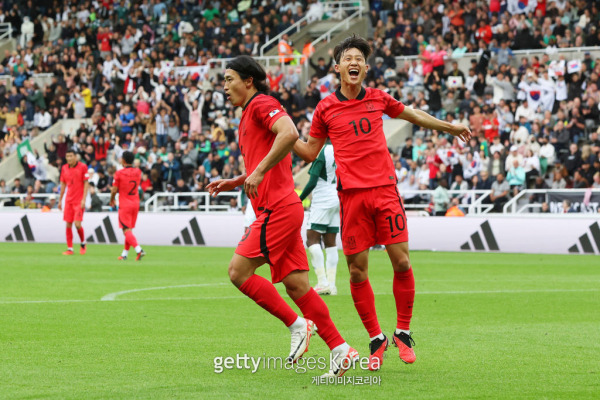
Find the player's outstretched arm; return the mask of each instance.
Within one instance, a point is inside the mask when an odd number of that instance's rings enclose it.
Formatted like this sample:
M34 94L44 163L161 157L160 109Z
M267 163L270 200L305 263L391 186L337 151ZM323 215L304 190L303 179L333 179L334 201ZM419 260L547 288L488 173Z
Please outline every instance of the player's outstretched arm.
M265 174L285 157L290 153L299 136L298 132L292 120L289 116L283 116L274 123L271 129L276 136L275 140L269 152L265 157L258 165L251 175L247 177L244 184L244 188L249 198L252 199L256 198L258 194L257 189L258 185L262 182Z
M318 175L315 175L311 174L310 177L309 181L303 190L299 197L301 201L304 201L310 194L314 189L315 188L317 183L318 183Z
M325 144L326 138L316 138L310 135L307 142L305 142L300 139L297 140L293 147L293 151L302 159L306 162L309 163L313 162L317 157L323 146Z
M462 124L452 124L438 119L428 114L421 110L415 110L409 107L405 107L404 110L397 118L403 119L416 125L429 129L443 131L447 132L454 136L459 138L465 142L469 141L471 137L471 132L469 128Z
M212 182L208 184L206 188L209 192L211 196L216 196L217 193L230 191L234 189L239 186L243 185L246 179L246 174L230 179L220 179Z

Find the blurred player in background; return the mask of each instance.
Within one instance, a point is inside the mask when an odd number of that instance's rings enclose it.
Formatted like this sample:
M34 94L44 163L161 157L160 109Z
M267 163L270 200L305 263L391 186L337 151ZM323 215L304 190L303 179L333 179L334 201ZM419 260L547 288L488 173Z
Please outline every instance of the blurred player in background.
M140 261L145 254L144 250L142 249L132 231L135 227L139 210L139 190L141 178L141 170L132 166L135 157L133 153L129 151L125 151L122 155L121 163L123 168L115 173L111 190L110 206L114 208L116 204L115 197L118 192L119 196L119 205L118 212L119 226L123 231L125 238L124 250L117 260L127 260L129 250L132 246L136 252L136 261Z
M337 295L336 274L339 256L336 241L336 236L339 231L340 219L340 206L336 188L337 182L335 172L336 166L334 157L333 146L328 142L323 148L309 170L310 180L300 195L301 202L312 192L312 201L309 219L310 226L307 230L307 246L311 257L311 261L318 280L315 290L319 295ZM324 259L321 244L322 239L324 244L326 259Z
M289 328L291 335L291 347L287 362L296 362L308 349L309 342L316 329L332 351L330 375L342 376L358 357L358 353L345 342L332 321L326 304L310 286L308 276L308 262L300 231L303 223L304 209L295 191L291 168L291 150L298 137L298 133L292 120L277 100L262 93L268 90L265 71L255 60L247 56L239 56L229 63L225 72L225 92L232 104L243 108L239 131L240 148L246 168L246 174L232 179L221 179L210 183L207 188L212 195L243 185L257 217L241 240L229 265L229 275L232 282L243 293L280 320ZM266 263L271 266L272 283L283 282L286 291L302 312L305 318L300 317L280 296L273 284L255 273L256 269Z
M254 210L251 204L251 200L245 195L244 194L245 201L246 199L245 204L242 208L242 210L244 214L244 235L248 230L252 224L256 219L256 214L255 216Z
M83 226L81 225L85 208L85 200L88 192L89 184L88 168L85 164L79 161L76 153L72 148L66 151L66 164L62 166L60 178L60 196L58 206L59 210L63 210L63 218L66 223L66 233L67 249L62 255L73 255L73 236L72 225L74 223L81 242L80 249L80 255L86 254L86 245ZM67 193L63 208L63 199L66 191Z
M406 364L416 361L410 329L415 292L415 284L409 256L407 223L403 204L397 189L397 180L393 163L389 153L383 127L382 114L409 121L424 128L447 132L468 142L471 132L466 126L459 124L454 125L437 119L422 111L409 108L381 90L361 86L369 68L366 61L372 52L367 40L353 35L334 48L335 71L340 74L341 85L339 89L321 101L315 109L308 142L298 141L293 150L307 162L311 162L317 157L327 138L331 139L335 152L341 215L341 233L344 253L349 267L351 292L356 309L370 337L370 355L369 369L378 370L383 360L383 354L390 342L382 332L376 314L374 293L368 278L368 249L377 244L385 245L394 271L393 288L397 311L397 324L393 337L394 343L399 349L399 356Z

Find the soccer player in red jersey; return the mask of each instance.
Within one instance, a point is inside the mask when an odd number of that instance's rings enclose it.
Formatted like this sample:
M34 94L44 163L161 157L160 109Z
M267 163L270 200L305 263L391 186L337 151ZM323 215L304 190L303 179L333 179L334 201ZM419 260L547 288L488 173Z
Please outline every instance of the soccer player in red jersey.
M114 208L116 204L115 197L119 192L119 207L118 212L119 226L123 231L125 238L124 250L117 260L126 260L128 255L129 248L133 247L137 254L136 261L139 261L145 254L144 250L139 245L132 231L135 226L139 210L139 194L138 189L140 186L142 173L140 169L132 167L134 160L134 154L129 151L125 151L122 156L121 163L124 168L115 173L111 190L110 206Z
M308 142L298 141L293 150L308 163L314 161L328 137L332 141L337 165L338 195L340 199L341 233L344 253L349 267L351 292L357 311L371 339L369 369L378 370L389 342L380 327L376 314L374 294L368 278L368 254L370 247L379 244L385 245L394 271L393 288L397 311L397 322L393 340L399 351L400 358L406 363L413 363L416 358L412 347L414 343L409 329L415 292L414 279L409 256L407 221L402 201L398 192L394 166L389 153L383 129L382 115L403 119L426 128L447 132L466 141L470 138L470 130L462 124L453 125L437 119L422 111L409 108L379 89L364 88L362 84L369 67L366 61L372 52L367 40L353 35L334 48L335 70L340 74L341 88L321 101L315 110Z
M58 206L59 210L63 210L63 205L62 201L66 190L67 194L64 206L63 218L66 223L66 229L67 249L62 255L73 255L73 237L72 226L74 222L81 242L80 253L83 256L86 252L86 246L84 230L81 224L85 208L85 200L88 192L89 182L88 169L84 163L78 161L78 158L74 150L70 149L66 151L66 164L62 166L60 177L61 186Z
M236 178L216 180L206 187L212 195L243 185L257 217L239 243L228 269L230 280L243 293L280 320L289 328L291 335L291 349L287 362L296 362L308 349L309 342L316 329L331 350L331 369L329 373L338 376L343 375L358 358L358 353L345 342L332 321L326 304L310 286L308 276L308 262L301 235L301 231L304 215L303 207L294 189L290 151L298 138L298 133L293 122L277 100L262 93L268 90L265 71L255 60L247 56L239 56L226 66L225 76L225 92L232 104L243 108L239 131L240 149L245 162L246 174ZM286 303L269 281L255 274L255 269L266 263L270 265L273 283L283 282L287 292L302 312L303 319Z

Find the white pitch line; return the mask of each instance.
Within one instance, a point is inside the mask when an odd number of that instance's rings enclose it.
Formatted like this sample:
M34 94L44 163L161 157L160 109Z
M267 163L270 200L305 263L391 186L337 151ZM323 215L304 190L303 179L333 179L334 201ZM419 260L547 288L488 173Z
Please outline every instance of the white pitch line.
M53 300L16 300L4 301L0 300L0 304L27 304L78 303L108 301L166 301L199 300L217 300L244 299L245 297L241 295L233 296L216 296L194 297L175 297L159 298L117 299L115 298L122 294L142 291L157 290L161 290L173 288L198 287L216 286L227 285L227 283L220 283L216 284L198 284L158 287L137 289L113 293L105 296L101 300L93 299L75 299ZM415 293L418 295L471 294L484 294L539 293L570 292L600 292L600 288L591 288L587 289L543 289L521 290L501 290L479 291L422 291ZM378 296L394 295L392 293L374 293ZM341 294L338 296L350 296L350 294ZM109 299L106 298L113 295L115 296Z
M90 299L86 300L80 299L66 299L62 300L24 300L4 301L0 301L0 304L35 304L40 303L44 304L49 303L74 303L93 302L97 302L100 300Z
M436 294L487 294L520 293L542 293L565 292L596 292L600 291L600 288L590 288L588 289L535 289L513 290L496 290L464 291L423 291L421 292L417 291L416 294L423 294L427 295Z
M169 286L143 288L133 289L111 293L106 295L101 298L101 301L114 301L118 297L124 294L139 292L144 291L163 290L175 288L201 287L210 287L217 286L230 285L227 283L208 283L206 284L192 284Z

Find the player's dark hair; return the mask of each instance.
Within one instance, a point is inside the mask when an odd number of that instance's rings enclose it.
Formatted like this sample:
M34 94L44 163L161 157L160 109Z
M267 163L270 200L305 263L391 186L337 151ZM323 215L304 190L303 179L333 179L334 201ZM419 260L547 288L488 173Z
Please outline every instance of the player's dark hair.
M339 64L342 54L346 51L352 48L356 48L364 55L365 61L368 59L372 52L371 46L369 44L365 39L355 34L351 35L353 36L347 38L339 44L334 48L334 59L337 65Z
M125 163L129 165L133 163L134 159L135 158L133 153L129 151L124 151L122 155L122 157Z
M242 80L253 78L253 84L259 92L268 92L269 87L266 81L266 73L262 66L255 60L251 56L243 55L235 58L226 65L226 69L231 69L237 72Z
M75 155L78 153L74 150L76 149L70 148L66 151L66 153L64 154L71 153Z

